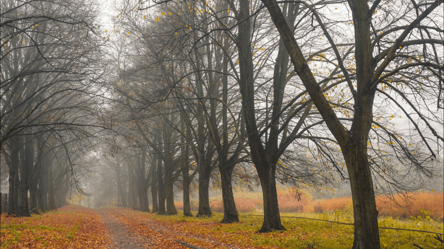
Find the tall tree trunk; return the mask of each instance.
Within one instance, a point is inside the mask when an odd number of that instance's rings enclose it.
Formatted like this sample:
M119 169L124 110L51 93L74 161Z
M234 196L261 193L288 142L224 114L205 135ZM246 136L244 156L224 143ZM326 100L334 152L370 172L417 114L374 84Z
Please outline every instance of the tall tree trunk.
M137 196L137 190L135 184L137 180L135 177L133 170L131 169L130 165L127 164L128 175L129 179L128 183L129 187L129 195L128 195L130 199L129 203L131 207L131 208L136 209L138 208L137 201L138 203Z
M11 158L9 168L9 184L8 207L8 215L18 215L18 206L19 190L19 186L20 182L18 168L19 170L19 157L20 143L18 139L11 139L10 144L11 151L10 156Z
M174 197L173 184L174 182L170 181L166 186L166 193L167 211L167 215L173 215L177 214L177 211L174 202Z
M31 171L29 183L30 199L29 208L31 213L39 214L38 208L37 195L38 185L37 187L38 181L38 169L40 168L41 156L39 153L38 148L39 144L38 141L39 137L35 137L37 141L35 143L36 149L35 153L37 156L35 163L34 163Z
M182 112L181 119L181 134L186 134L185 137L182 135L181 138L181 148L182 162L181 167L183 179L183 212L184 216L192 216L191 210L190 199L190 190L189 186L190 182L189 175L189 157L188 159L189 153L188 142L192 142L190 140L191 132L189 128L185 123L184 116L186 115Z
M146 159L146 148L145 146L142 150L140 158L138 167L139 171L136 177L137 177L138 181L138 191L139 195L140 211L145 212L150 212L148 200L148 191L146 183L146 171L145 167Z
M259 176L262 188L264 208L264 221L260 232L268 232L278 230L285 230L281 223L277 196L275 176L276 164L277 159L273 159L273 155L277 142L275 137L272 148L265 149L262 143L261 137L259 134L256 122L254 102L254 85L253 64L251 46L251 25L249 9L249 1L240 1L240 5L238 20L240 22L238 35L239 53L240 79L239 83L242 96L242 101L243 115L247 131L252 159Z
M157 196L158 198L157 183L157 179L156 160L154 160L154 164L150 167L152 167L151 180L151 193L153 206L152 211L153 212L155 213L158 212L158 203Z
M162 164L162 160L161 155L158 155L157 159L157 173L158 193L158 212L156 212L160 215L164 215L166 214L165 205L165 193L163 175ZM159 144L158 149L159 147L159 153L163 153L163 146L162 144L163 140L160 134L158 134L158 140Z
M232 188L232 181L231 172L229 172L228 167L226 160L225 159L225 164L220 166L219 168L221 176L222 193L224 212L224 216L221 222L222 223L228 223L239 222L238 213L237 211L233 193Z
M39 214L38 210L37 197L37 174L35 171L33 177L31 177L29 188L30 195L30 199L29 208L31 213Z
M49 204L49 208L50 210L54 210L57 209L55 199L55 193L54 178L53 165L51 164L49 165L48 166L48 183L47 181L48 187L48 192Z
M227 108L228 100L228 57L224 53L223 58L223 62L222 91L223 99L222 114L223 136L222 147L219 151L219 169L221 176L222 199L223 203L224 211L224 216L221 223L228 223L239 222L238 213L235 202L232 187L232 173L235 166L228 165L228 152L229 148L228 137L228 112ZM224 50L228 52L228 40L224 39ZM233 154L233 159L237 159L239 154L237 149L234 156ZM243 143L243 139L241 137L238 142L239 144ZM227 7L224 0L223 9Z
M275 173L276 166L268 165L268 167L262 167L267 170L258 171L262 189L263 197L264 221L262 226L259 232L268 232L276 230L285 230L281 223L280 216L276 186Z
M38 208L39 208L41 212L45 212L49 211L48 209L47 188L47 170L48 164L47 155L44 155L44 145L42 142L38 142L39 156L43 157L42 158L39 164L37 169L38 179L38 188L37 192L38 202Z
M117 186L117 205L124 206L123 203L122 183L120 170L120 164L118 164L116 168L116 172Z
M19 190L20 200L18 208L18 212L17 216L22 217L30 217L29 208L28 198L29 182L30 177L29 177L33 162L34 152L34 144L32 140L31 136L28 135L23 139L24 143L20 151L21 162L20 163L20 186Z
M196 217L212 217L212 214L209 201L209 191L210 173L208 169L209 166L211 169L211 166L206 164L210 162L206 162L204 167L204 169L199 171L199 202L198 213Z
M350 139L348 144L345 146L341 146L349 175L352 197L354 216L354 223L355 227L354 232L354 237L353 248L357 249L372 248L380 248L379 229L378 227L377 212L374 189L370 167L368 160L367 146L366 142L367 140L365 130L358 129L362 131L352 131L353 137L365 137L362 139Z

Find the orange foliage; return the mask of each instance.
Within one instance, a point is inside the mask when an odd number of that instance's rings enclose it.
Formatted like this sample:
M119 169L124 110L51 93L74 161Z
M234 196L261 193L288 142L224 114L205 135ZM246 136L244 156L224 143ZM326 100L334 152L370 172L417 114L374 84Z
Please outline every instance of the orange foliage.
M379 216L407 217L421 215L421 208L430 212L430 218L437 220L443 220L444 209L443 206L443 193L430 193L414 192L406 195L398 194L391 197L384 195L377 196L376 201ZM309 198L308 194L300 190L290 189L285 191L280 189L278 192L278 197L279 207L281 212L290 212L321 213L325 211L331 211L342 210L352 205L352 201L351 197L347 197L315 200ZM262 209L263 202L259 199L254 199L243 197L241 198L235 198L236 205L238 212L248 212ZM223 212L223 205L222 200L215 200L210 203L211 210L218 212ZM177 202L176 207L182 211L183 206L182 202ZM192 204L192 210L197 210L197 204L194 208Z
M321 213L325 211L331 211L342 210L346 207L351 205L352 201L351 197L344 197L340 198L333 198L328 200L326 199L319 200L319 201L315 206L315 212Z
M443 193L429 193L416 192L412 193L409 193L405 195L398 194L392 197L386 195L376 198L377 207L380 216L389 216L406 217L417 216L421 215L421 209L423 209L430 212L429 216L433 219L438 220L443 220L444 210L444 200Z

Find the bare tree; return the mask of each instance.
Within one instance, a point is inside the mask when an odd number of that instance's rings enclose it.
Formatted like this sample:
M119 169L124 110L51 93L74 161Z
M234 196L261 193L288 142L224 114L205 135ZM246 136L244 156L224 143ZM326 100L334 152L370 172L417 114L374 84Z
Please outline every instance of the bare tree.
M402 25L394 18L388 25L384 23L385 19L373 18L378 10L384 9L379 1L375 1L370 4L366 1L348 1L347 9L351 10L354 35L354 54L356 80L350 79L350 73L346 68L332 37L330 28L321 17L320 12L314 4L306 4L311 10L312 16L322 30L346 80L354 101L353 108L354 112L350 129L346 128L325 97L304 56L281 10L276 1L262 0L280 34L285 44L297 73L325 121L328 127L340 145L346 163L351 185L355 223L354 241L353 248L380 248L374 189L368 155L367 144L369 140L369 134L373 121L373 107L378 86L382 83L388 84L407 101L406 92L399 88L390 84L392 77L399 75L413 67L418 67L432 75L428 82L441 91L441 83L442 57L436 52L436 46L442 43L442 27L431 20L437 15L434 11L443 1L436 1L418 5L414 2L398 1L397 6L407 6L405 11L410 13L411 19L407 21L407 15L404 10L397 13L402 20L406 20L407 25ZM411 56L403 56L404 52L419 45L424 48L421 54L423 61L418 60L415 64L408 61ZM425 124L429 123L425 115L418 110L412 102L408 101L409 105ZM426 125L427 129L442 142L442 136L431 125ZM398 79L408 85L415 85L419 88L416 82ZM421 36L417 40L414 34L427 34L427 38ZM422 142L427 145L431 142L422 136ZM387 99L397 102L391 95L386 95ZM436 92L431 96L439 98L440 93ZM430 20L427 25L420 25L426 20ZM440 40L435 39L436 35L441 36ZM402 145L404 141L394 140ZM407 148L404 153L411 154ZM428 151L434 156L433 149ZM415 95L422 96L418 91ZM400 64L407 62L407 66ZM385 40L383 46L381 40Z

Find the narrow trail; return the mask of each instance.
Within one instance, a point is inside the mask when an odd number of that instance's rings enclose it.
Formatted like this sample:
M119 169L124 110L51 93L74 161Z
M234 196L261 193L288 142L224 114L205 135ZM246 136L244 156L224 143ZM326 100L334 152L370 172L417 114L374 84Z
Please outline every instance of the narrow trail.
M102 219L106 225L109 231L109 235L111 238L113 243L112 248L128 249L132 248L136 249L149 248L153 248L152 244L148 238L144 238L131 230L131 228L121 223L115 213L108 210L98 209Z
M130 226L135 231L145 237L150 237L152 247L147 248L190 248L195 249L212 248L235 249L234 247L217 241L212 240L209 238L200 237L187 234L165 227L153 220L145 217L145 218L136 220L132 217L128 216L128 214L123 214L112 209L107 209L102 212L107 212L108 216L116 218L122 223ZM196 245L188 243L184 241L185 238L192 239Z

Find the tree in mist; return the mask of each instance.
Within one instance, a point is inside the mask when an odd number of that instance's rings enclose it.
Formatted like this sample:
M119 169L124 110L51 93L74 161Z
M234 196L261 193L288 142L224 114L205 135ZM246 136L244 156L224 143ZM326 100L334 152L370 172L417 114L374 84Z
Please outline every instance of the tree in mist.
M442 45L442 29L436 22L422 22L435 19L439 15L435 10L443 1L436 1L419 5L414 2L398 1L389 3L400 10L396 12L390 11L398 17L388 16L388 10L379 0L371 3L364 1L348 1L348 5L344 7L350 10L352 15L350 22L353 26L354 38L352 42L354 53L354 69L348 68L342 59L332 32L335 27L326 24L327 14L322 15L322 5L308 4L312 18L317 21L317 26L322 29L333 58L340 67L353 99L353 114L350 129L341 120L324 95L305 58L293 33L276 1L263 0L285 44L296 72L309 93L312 100L323 117L329 129L339 143L346 163L351 185L355 225L353 248L380 248L374 189L368 153L369 133L373 124L373 108L378 91L388 101L397 105L416 127L418 132L422 133L411 114L403 108L400 99L406 102L429 132L443 142L442 136L428 122L437 122L437 117L420 112L416 103L409 99L421 96L423 106L429 106L427 99L434 98L439 104L442 88L442 58L437 51L437 46ZM416 167L421 165L415 158L404 141L392 134L391 139L403 149L402 153L417 162ZM430 140L422 135L420 142L428 146L430 155L435 156L434 152L429 146ZM422 74L427 74L428 80L424 80ZM391 91L387 95L385 90ZM413 90L412 95L408 94Z
M92 33L94 16L91 5L87 2L28 1L27 2L3 1L1 11L1 63L2 67L0 85L1 103L0 111L1 129L0 148L9 168L9 213L19 216L28 216L28 190L31 195L31 209L46 211L47 201L44 196L49 195L49 208L55 208L57 203L61 204L67 188L65 184L71 181L65 176L59 176L58 168L42 162L45 150L38 147L46 143L35 139L45 139L41 135L45 133L60 143L51 142L50 151L52 146L60 146L66 150L66 145L88 133L84 130L85 126L92 125L86 117L94 114L86 107L91 99L86 93L91 93L92 84L100 72L92 68L93 56L98 54L97 37ZM33 150L34 144L38 144L37 151ZM55 195L59 195L60 200L56 200Z

